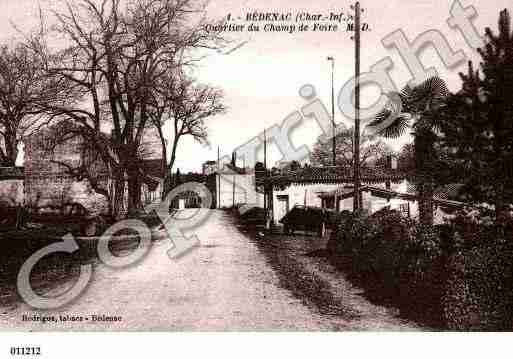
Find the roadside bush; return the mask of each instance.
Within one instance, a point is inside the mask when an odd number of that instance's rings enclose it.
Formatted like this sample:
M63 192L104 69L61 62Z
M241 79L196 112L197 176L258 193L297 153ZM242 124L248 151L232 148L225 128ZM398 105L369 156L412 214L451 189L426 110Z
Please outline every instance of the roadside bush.
M328 250L336 264L341 265L368 291L377 292L398 307L403 313L449 329L458 330L503 330L512 328L513 290L513 223L506 224L503 236L497 236L497 228L460 213L450 222L441 226L426 227L403 217L397 211L383 210L371 216L350 216L338 224L328 243Z
M443 303L444 317L447 328L457 330L509 330L513 328L512 318L513 302L513 249L512 244L513 234L511 223L507 224L504 230L504 237L498 234L497 228L490 225L483 225L475 226L475 222L466 217L460 216L454 224L454 250L447 265L448 278Z
M441 249L441 241L436 229L422 228L413 220L406 218L396 211L385 209L367 217L361 216L353 216L340 223L330 239L328 246L328 250L337 257L345 257L344 263L363 285L395 301L402 310L409 313L423 313L440 321L440 302L443 290L444 276L443 266L444 260Z

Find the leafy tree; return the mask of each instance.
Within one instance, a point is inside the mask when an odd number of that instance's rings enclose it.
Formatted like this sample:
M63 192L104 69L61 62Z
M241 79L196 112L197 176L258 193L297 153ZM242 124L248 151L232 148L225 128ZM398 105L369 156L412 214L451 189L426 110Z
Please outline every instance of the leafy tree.
M369 125L374 126L381 124L392 116L390 124L382 129L377 133L388 138L398 138L411 128L414 139L413 147L414 167L412 179L419 195L419 219L422 224L433 225L433 197L435 186L439 179L435 176L436 171L441 165L436 146L443 116L440 116L440 111L445 108L449 92L444 81L437 77L432 77L414 87L407 86L397 95L400 100L401 111L394 113L392 104L379 113Z
M382 141L368 134L363 134L360 139L360 164L361 168L370 166L373 162L377 160L385 154L391 152L390 148ZM336 136L336 165L345 168L352 168L353 158L354 136L354 128L350 128L339 131ZM332 141L322 142L320 137L314 145L313 150L310 156L310 162L312 166L332 166Z
M487 40L486 46L478 51L482 60L480 69L474 69L473 62L469 62L467 74L461 73L462 87L458 93L451 97L449 104L444 111L444 116L452 121L446 121L442 130L444 134L442 145L458 179L463 184L462 193L465 199L473 203L488 203L494 205L496 219L500 223L508 211L508 207L513 203L513 34L511 30L511 18L507 9L500 12L498 24L498 34L494 34L490 28L486 28L485 33Z

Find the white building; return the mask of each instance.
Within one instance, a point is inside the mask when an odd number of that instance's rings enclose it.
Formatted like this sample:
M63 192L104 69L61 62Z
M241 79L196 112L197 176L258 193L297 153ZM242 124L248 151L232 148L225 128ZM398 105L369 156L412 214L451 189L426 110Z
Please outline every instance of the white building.
M213 174L209 176L209 180L207 180L208 186L215 200L216 208L231 208L243 204L252 205L256 207L263 207L264 195L256 192L255 175L254 169L240 168L226 163L221 171L217 171Z
M363 210L371 214L385 208L401 212L404 216L409 218L418 219L419 213L419 197L411 188L408 182L404 180L393 189L388 189L378 185L366 186L361 187ZM322 205L325 209L328 202L335 201L337 210L341 211L345 210L352 211L354 192L352 186L344 186L334 191L318 195L323 203ZM443 198L436 192L433 199L434 209L434 224L442 224L446 219L450 217L453 210L464 208L467 204L460 202L454 201Z
M343 200L338 197L338 205L335 205L334 196L327 195L342 190L351 184L353 176L350 170L334 167L306 167L278 176L267 179L273 186L271 204L273 221L277 223L296 205L302 205L321 208L328 208L341 210L345 209L352 210L352 199ZM393 189L397 189L404 180L404 176L397 171L392 171L379 168L374 168L370 169L362 169L362 184L372 184L379 187ZM368 203L368 196L364 194L363 201Z

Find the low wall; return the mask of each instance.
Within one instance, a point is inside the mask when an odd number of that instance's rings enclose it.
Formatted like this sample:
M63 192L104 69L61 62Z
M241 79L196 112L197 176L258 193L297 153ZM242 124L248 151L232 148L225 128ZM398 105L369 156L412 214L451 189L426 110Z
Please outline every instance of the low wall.
M26 183L26 203L28 207L39 214L79 215L83 212L88 215L93 215L106 214L108 211L108 204L106 198L92 190L87 180L79 181L75 181L68 176L56 176L45 178L38 176L28 176Z

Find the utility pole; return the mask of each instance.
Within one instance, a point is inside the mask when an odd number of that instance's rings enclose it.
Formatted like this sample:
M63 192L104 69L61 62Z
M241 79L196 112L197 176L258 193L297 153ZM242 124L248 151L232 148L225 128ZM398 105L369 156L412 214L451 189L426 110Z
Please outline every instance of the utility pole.
M216 177L217 185L216 183L217 191L217 208L221 208L221 202L220 204L221 198L221 194L220 192L221 188L221 184L220 165L220 148L218 145L218 155L217 166Z
M264 210L267 217L267 146L266 135L266 131L264 128Z
M269 209L271 208L271 202L269 198L268 184L267 179L267 142L266 131L264 128L264 167L265 171L264 182L264 203L265 223L266 229L270 229L271 227L271 222L270 213Z
M264 167L266 170L267 172L267 142L266 135L266 131L264 128ZM267 173L266 171L266 175L267 177Z
M336 167L336 137L335 112L334 79L334 66L335 60L333 56L330 56L326 59L331 62L331 98L332 120L332 165Z
M360 3L356 2L355 7L355 53L355 115L354 138L353 172L354 178L353 212L359 212L362 208L362 201L360 191L360 78L359 80L360 72L360 32L361 28L360 21Z
M233 185L232 202L232 207L235 208L235 198L236 186L235 181L236 183L236 177L234 173L233 178Z

